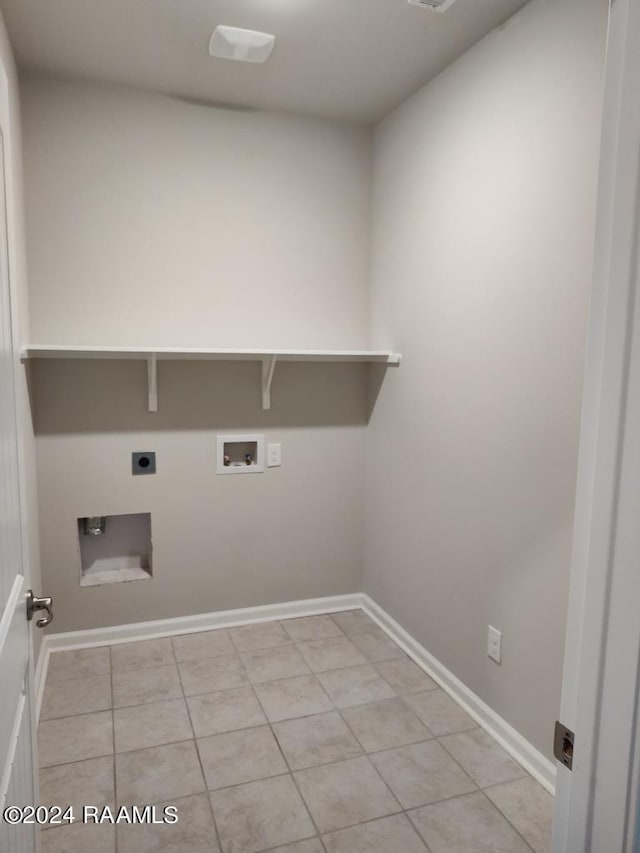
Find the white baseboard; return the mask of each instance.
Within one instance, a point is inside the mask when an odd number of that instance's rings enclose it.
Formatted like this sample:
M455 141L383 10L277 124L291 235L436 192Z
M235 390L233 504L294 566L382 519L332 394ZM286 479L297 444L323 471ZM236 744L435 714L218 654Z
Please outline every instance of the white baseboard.
M556 766L466 686L365 593L343 595L296 601L102 628L46 635L41 646L35 677L36 719L39 719L42 698L50 654L56 651L96 647L227 627L362 608L418 665L551 794L555 792Z
M35 718L38 722L40 717L50 653L48 646L48 637L45 635L42 639L37 662L34 674L34 694L33 699L35 711Z
M448 694L486 731L551 794L555 795L556 766L493 710L419 643L376 603L367 595L363 593L361 606L366 613Z
M46 635L49 650L54 651L95 647L163 637L183 633L192 633L219 628L334 612L362 607L362 593L349 594L288 602L201 614L101 628Z

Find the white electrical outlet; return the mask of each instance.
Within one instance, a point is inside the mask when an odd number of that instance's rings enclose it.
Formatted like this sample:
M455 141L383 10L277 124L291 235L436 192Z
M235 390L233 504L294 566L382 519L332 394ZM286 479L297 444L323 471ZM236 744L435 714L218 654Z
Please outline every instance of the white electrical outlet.
M488 638L487 651L488 657L498 664L501 664L502 650L502 633L497 629L490 625L488 626Z
M281 443L269 443L267 446L267 467L278 467L282 465Z

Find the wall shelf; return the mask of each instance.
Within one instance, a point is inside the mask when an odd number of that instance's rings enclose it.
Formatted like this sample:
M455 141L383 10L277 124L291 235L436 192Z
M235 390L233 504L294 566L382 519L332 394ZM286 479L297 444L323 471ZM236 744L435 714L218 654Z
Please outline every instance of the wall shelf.
M256 361L262 365L262 409L269 410L271 406L271 386L277 362L351 362L374 363L398 366L401 360L401 354L392 351L358 350L219 349L199 348L67 346L63 345L29 345L22 348L21 357L23 361L36 358L49 359L102 359L143 360L147 361L148 387L148 408L150 412L158 412L157 371L157 362L164 360L189 360Z

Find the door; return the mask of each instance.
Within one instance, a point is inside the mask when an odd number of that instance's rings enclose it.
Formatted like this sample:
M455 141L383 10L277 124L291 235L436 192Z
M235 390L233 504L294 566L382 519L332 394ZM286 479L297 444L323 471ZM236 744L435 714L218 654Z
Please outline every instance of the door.
M26 604L26 585L23 573L22 532L20 509L16 397L16 354L13 345L10 297L4 158L4 139L0 128L0 686L0 852L5 853L33 853L36 849L36 834L34 825L9 825L1 816L6 806L26 806L34 803L35 797L32 745L32 715L30 701L30 651Z
M638 827L638 701L640 658L640 292L640 0L612 0L610 15L594 282L585 383L567 639L561 713L561 722L575 733L572 772L559 765L554 828L554 853L617 853L640 850Z

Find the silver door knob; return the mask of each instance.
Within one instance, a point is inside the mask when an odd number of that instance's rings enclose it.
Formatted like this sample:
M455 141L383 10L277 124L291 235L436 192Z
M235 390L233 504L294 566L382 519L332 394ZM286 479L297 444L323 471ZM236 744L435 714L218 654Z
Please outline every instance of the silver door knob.
M47 615L41 618L36 621L36 627L43 628L50 624L53 618L52 605L52 597L35 597L32 590L28 590L26 603L27 607L27 617L28 621L32 620L35 612L45 610Z

